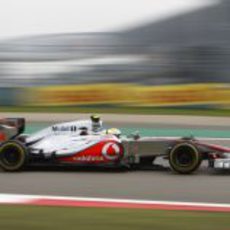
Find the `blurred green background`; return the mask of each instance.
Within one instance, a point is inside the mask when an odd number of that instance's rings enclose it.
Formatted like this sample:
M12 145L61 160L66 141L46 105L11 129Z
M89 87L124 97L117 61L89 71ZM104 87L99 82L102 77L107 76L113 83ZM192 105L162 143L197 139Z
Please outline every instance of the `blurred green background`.
M227 230L230 223L229 213L201 212L181 211L142 210L138 209L134 210L130 209L94 208L44 207L20 206L4 206L0 206L0 228L10 230L45 229L54 230L65 229L80 229L89 230L93 229L104 230L110 229L111 230L126 230L131 229L135 230L152 229L177 230L192 230L196 229L209 230Z

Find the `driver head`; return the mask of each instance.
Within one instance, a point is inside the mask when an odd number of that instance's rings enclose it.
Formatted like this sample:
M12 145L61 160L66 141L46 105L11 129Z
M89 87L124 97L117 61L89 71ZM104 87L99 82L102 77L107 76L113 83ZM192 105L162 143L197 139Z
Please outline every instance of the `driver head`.
M111 134L119 138L120 138L121 134L121 131L119 129L115 128L111 128L106 130L106 134Z

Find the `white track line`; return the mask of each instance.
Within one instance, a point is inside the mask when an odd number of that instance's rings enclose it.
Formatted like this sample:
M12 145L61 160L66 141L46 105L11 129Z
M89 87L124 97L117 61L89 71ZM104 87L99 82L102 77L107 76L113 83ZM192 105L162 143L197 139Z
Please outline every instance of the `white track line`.
M222 210L230 212L230 204L214 203L187 202L160 201L147 200L125 199L98 198L94 197L88 197L54 196L30 195L12 194L0 194L0 204L22 204L46 205L51 203L54 201L56 202L54 206L71 206L71 201L76 207L78 203L83 204L80 202L87 202L92 204L92 206L102 204L104 203L111 204L107 207L116 207L119 203L121 206L125 204L129 207L134 207L140 205L152 206L152 209L154 209L154 204L156 207L155 209L162 207L167 207L170 209L178 209L178 206L182 210L187 208L200 210L203 209L209 211L220 211ZM67 205L66 202L70 202Z

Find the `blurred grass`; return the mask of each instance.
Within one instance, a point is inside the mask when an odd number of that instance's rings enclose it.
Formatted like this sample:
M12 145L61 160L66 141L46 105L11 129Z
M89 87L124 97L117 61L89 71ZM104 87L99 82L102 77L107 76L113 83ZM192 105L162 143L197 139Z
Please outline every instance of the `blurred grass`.
M0 112L32 112L36 113L40 112L44 113L48 112L59 113L104 113L127 114L141 114L172 115L187 115L208 116L230 116L230 109L198 109L188 108L184 109L180 108L164 108L142 107L117 107L101 106L89 107L69 106L51 107L32 107L26 106L24 107L0 107Z
M66 229L70 230L74 229L85 230L118 230L126 230L130 229L135 230L151 229L172 230L192 230L196 229L209 230L225 230L229 229L230 222L229 213L196 212L184 211L173 211L151 210L132 209L92 208L51 207L19 206L12 206L2 205L0 208L0 229L5 230L15 230L40 229L44 230L49 229L61 230Z

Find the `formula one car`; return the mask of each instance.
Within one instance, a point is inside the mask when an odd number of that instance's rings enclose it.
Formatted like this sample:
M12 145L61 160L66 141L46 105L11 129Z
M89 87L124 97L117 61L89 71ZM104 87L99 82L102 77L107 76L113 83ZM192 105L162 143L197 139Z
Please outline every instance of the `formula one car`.
M203 160L208 160L211 167L216 168L230 168L230 148L211 144L204 143L191 137L179 138L140 137L139 135L132 135L128 137L120 136L115 132L108 132L104 129L94 133L87 133L84 127L79 127L79 121L56 124L31 135L24 134L25 122L24 118L9 118L0 120L0 167L6 171L18 171L29 165L53 165L62 166L66 165L79 166L121 167L128 167L126 168L153 166L155 158L162 157L168 161L171 167L176 173L187 174L194 172L200 165Z

